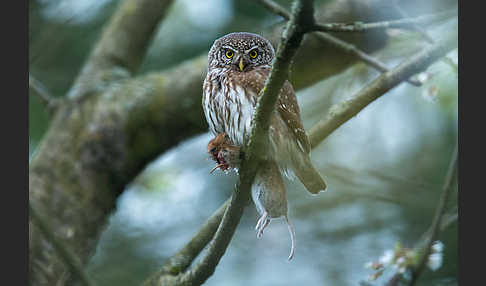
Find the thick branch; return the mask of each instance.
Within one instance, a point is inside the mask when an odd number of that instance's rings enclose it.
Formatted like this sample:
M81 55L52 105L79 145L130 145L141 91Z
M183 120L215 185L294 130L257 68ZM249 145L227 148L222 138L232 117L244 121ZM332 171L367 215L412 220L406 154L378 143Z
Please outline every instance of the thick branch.
M69 97L80 97L92 92L98 91L114 80L127 77L135 73L144 57L149 44L158 25L165 15L172 0L127 0L121 3L121 4L105 29L100 39L85 64L80 74L68 94Z
M407 78L415 74L424 70L438 59L446 55L448 52L457 47L457 30L452 32L445 38L416 55L402 63L391 71L383 74L371 83L362 89L351 99L340 103L334 106L330 109L330 113L328 117L321 120L310 129L310 137L311 145L316 146L340 126L357 114L369 104L403 81Z
M193 97L180 100L188 94L199 94L206 64L194 62L157 75L151 74L132 80L123 81L97 96L87 98L79 103L65 102L52 119L51 125L40 145L29 167L29 199L38 212L49 217L57 236L85 263L88 259L95 245L98 234L102 229L107 217L114 208L116 199L126 185L143 169L146 164L164 150L176 145L181 139L198 133L206 128L199 98ZM63 264L56 256L49 244L33 229L29 238L32 285L44 284L57 286L64 268ZM35 266L42 265L53 270L53 276L48 276ZM192 73L196 68L200 73Z
M144 112L125 113L144 106L132 104L138 101L137 94L132 94L136 89L117 91L117 99L108 91L108 84L119 78L116 73L121 70L124 75L135 72L141 61L155 29L171 1L147 0L141 1L129 0L123 3L112 18L101 38L71 90L69 96L78 98L89 93L106 92L106 94L81 101L67 100L60 104L47 132L29 166L29 200L40 214L51 218L54 234L62 243L67 245L80 260L83 265L89 257L107 216L114 207L115 200L121 189L142 167L148 160L147 156L154 157L153 147L143 153L136 149L141 142L153 145L158 136L146 136L148 128L152 135L160 132L150 130L151 126L143 128L132 128L131 124L137 122L143 126L147 117L136 115ZM31 228L29 235L29 278L32 285L59 285L76 283L66 274L66 266L47 241L41 236L36 228ZM173 144L170 140L156 143L167 146ZM160 82L146 82L160 87ZM122 96L128 93L132 96L128 100ZM194 128L188 128L186 132L194 132ZM165 111L171 110L171 106L166 106ZM194 118L188 117L188 122Z
M62 258L64 262L69 268L71 272L77 275L78 279L83 282L84 285L89 286L93 286L95 285L91 280L84 270L82 265L74 254L60 241L56 237L52 229L45 218L37 212L29 201L29 215L34 223L40 230L49 242L52 244L56 251Z

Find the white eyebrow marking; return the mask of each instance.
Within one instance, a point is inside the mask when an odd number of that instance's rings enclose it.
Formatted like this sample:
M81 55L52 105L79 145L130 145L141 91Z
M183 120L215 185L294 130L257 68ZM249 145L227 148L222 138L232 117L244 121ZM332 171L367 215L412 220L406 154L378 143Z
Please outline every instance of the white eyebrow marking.
M231 51L237 51L235 49L230 46L222 46L222 48L229 49L233 50Z
M253 46L253 47L247 50L245 50L245 53L247 53L252 50L256 48L258 48L258 46Z

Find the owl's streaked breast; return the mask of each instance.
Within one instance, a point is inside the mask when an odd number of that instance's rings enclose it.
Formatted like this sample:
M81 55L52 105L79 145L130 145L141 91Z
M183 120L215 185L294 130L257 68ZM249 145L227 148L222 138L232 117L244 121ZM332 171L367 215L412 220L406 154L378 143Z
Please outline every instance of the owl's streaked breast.
M208 74L204 83L203 103L205 115L209 125L211 132L215 135L222 132L226 132L235 145L244 145L250 136L252 119L257 100L257 95L263 84L253 84L255 81L264 83L265 75L257 70L244 73L236 72L229 70L215 68L211 70Z

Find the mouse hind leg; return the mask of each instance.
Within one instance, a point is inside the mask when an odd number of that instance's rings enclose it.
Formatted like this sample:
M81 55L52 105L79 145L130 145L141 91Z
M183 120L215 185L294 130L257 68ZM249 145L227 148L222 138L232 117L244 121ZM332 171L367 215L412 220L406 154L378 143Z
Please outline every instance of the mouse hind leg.
M268 213L265 211L258 221L256 226L255 228L257 231L257 238L261 238L261 237L263 234L264 229L267 227L270 222L270 220L268 217Z

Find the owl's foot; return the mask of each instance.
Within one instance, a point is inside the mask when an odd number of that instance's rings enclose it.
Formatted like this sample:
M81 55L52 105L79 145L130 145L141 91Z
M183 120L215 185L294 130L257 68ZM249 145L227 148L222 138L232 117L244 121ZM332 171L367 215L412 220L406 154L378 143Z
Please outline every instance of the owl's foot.
M268 219L268 213L266 212L265 211L258 221L255 228L257 231L257 238L261 238L261 237L263 234L264 229L267 227L270 221L270 219Z
M216 162L217 160L218 165L213 168L210 172L211 175L216 169L219 169L225 172L227 172L230 168L229 164L227 163L223 157L218 155L218 157L216 157Z
M230 169L229 163L225 160L224 156L220 153L218 155L217 160L218 158L217 162L220 164L218 166L221 170L226 171Z
M223 164L219 164L213 168L210 172L211 175L216 169L223 169L224 171L224 167L225 165Z

